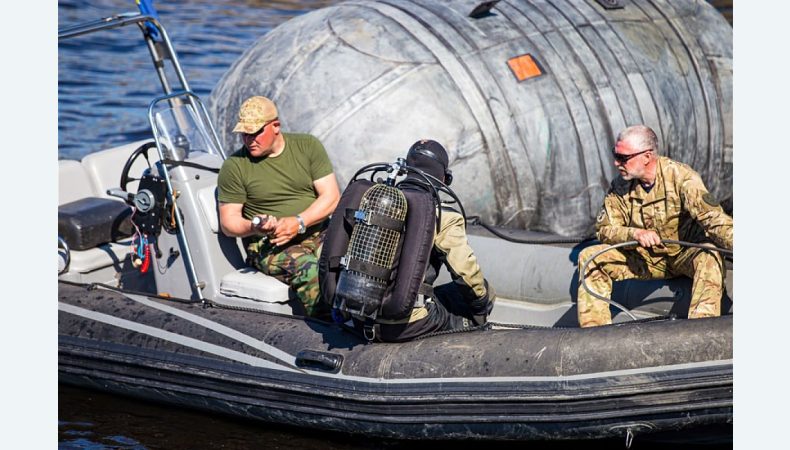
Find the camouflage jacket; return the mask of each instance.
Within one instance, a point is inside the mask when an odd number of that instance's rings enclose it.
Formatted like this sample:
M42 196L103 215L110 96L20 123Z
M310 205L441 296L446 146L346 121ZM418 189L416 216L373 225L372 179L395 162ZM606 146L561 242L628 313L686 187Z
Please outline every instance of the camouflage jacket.
M650 192L646 192L638 180L625 181L620 177L615 178L604 200L604 205L597 218L596 227L598 239L604 243L613 244L634 240L634 230L639 229L650 229L656 231L660 238L693 242L711 241L719 247L733 249L733 221L707 190L700 176L687 165L662 156L658 158L655 182ZM650 253L674 256L681 250L677 245L650 248Z

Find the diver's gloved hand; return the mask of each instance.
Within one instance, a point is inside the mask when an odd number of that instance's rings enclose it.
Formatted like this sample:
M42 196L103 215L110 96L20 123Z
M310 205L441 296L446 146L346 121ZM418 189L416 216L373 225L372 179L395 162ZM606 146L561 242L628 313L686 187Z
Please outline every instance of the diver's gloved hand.
M475 325L478 326L485 324L487 322L487 318L493 309L495 299L496 295L493 289L488 284L487 280L485 280L486 294L476 299L469 303L470 310L472 314L472 319Z

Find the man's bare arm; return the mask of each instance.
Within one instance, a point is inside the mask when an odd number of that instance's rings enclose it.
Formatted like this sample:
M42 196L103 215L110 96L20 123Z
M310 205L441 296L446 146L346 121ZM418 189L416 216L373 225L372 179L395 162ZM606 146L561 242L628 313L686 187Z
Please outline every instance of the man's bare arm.
M320 222L334 212L340 197L339 189L335 175L332 173L312 182L318 196L309 207L300 213L306 227L313 225ZM278 218L278 223L274 233L275 237L270 241L276 245L281 245L289 241L296 236L299 225L298 220L294 217Z
M242 216L243 204L235 203L224 203L220 202L219 211L220 226L223 233L228 236L235 237L243 237L273 231L277 225L276 219L272 217L268 217L269 220L263 220L256 229L251 220L246 219Z
M337 181L333 172L331 174L314 181L313 184L317 194L316 200L304 211L300 214L304 221L307 227L322 221L334 212L339 200L340 195Z

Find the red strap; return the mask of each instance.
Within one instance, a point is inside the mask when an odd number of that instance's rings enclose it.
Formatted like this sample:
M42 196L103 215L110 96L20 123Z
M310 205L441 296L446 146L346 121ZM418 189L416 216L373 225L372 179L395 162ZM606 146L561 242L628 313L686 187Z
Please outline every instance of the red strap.
M149 244L149 245L145 247L145 253L143 263L141 267L140 268L140 272L142 273L146 273L150 266L151 254L150 247L154 244Z

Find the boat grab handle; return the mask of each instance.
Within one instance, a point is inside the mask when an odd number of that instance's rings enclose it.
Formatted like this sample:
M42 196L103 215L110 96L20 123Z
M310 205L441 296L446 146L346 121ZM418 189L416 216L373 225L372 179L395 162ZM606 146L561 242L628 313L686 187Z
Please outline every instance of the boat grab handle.
M58 272L58 275L62 275L62 274L67 272L69 268L70 264L71 257L70 252L68 245L62 236L58 235L59 247L62 247L64 249L65 257L64 255L65 261L64 267Z
M307 369L324 371L332 373L337 373L340 371L343 361L343 356L339 354L309 350L301 350L296 356L296 363L297 367Z

